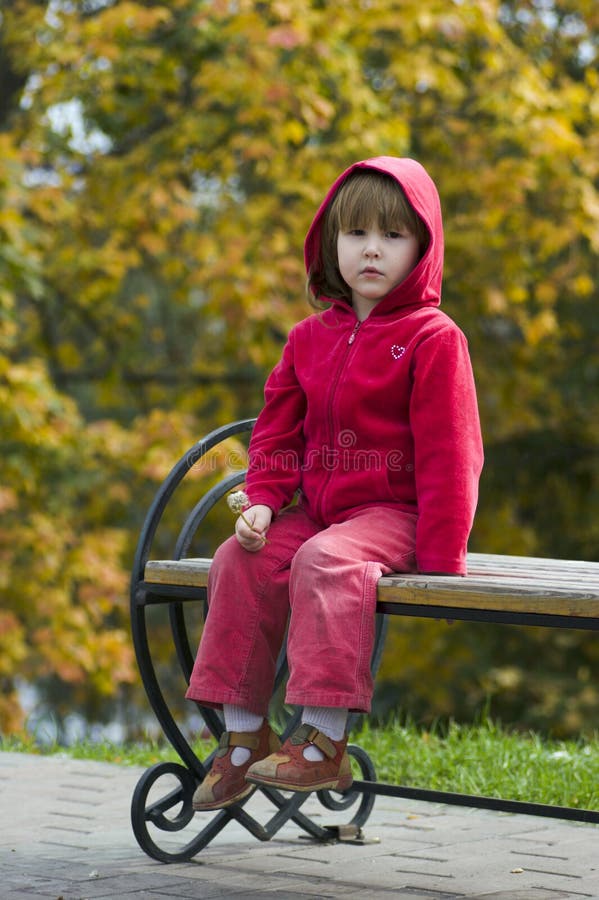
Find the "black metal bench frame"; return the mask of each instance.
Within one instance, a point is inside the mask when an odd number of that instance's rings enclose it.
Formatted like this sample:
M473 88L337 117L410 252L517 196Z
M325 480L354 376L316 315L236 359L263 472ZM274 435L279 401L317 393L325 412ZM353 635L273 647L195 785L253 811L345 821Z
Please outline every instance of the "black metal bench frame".
M190 798L211 765L213 753L203 762L199 760L174 718L165 699L150 651L146 615L149 605L167 605L174 646L185 683L189 683L194 657L187 630L183 607L186 602L206 602L206 588L148 582L144 575L157 529L171 497L192 467L221 442L251 432L255 419L245 419L217 429L195 444L176 464L159 489L148 512L139 538L131 580L131 619L133 640L142 681L152 708L166 736L182 762L159 762L144 772L135 789L131 806L131 824L140 847L152 858L165 862L178 862L191 859L212 841L233 818L259 840L268 841L291 819L314 840L329 841L336 838L359 839L377 795L445 803L593 823L599 823L599 811L460 794L381 783L377 781L373 762L362 748L350 744L347 749L360 768L363 780L356 780L344 795L321 790L317 795L323 807L340 812L358 804L347 826L323 827L300 810L310 794L284 794L272 788L259 788L277 810L265 825L259 822L243 808L249 798L230 808L218 811L197 835L177 850L165 849L156 842L148 827L171 834L187 827L194 816ZM551 615L437 605L389 603L379 599L372 670L376 676L383 647L388 615L394 615L495 623L599 630L599 618ZM214 505L244 480L245 470L226 476L203 495L188 515L178 536L172 558L179 561L187 557L194 535ZM224 729L221 717L215 710L198 706L209 731L218 739ZM174 778L179 785L157 800L150 800L150 792L162 776ZM277 686L287 674L284 649L277 665ZM298 725L299 711L286 724L283 739Z

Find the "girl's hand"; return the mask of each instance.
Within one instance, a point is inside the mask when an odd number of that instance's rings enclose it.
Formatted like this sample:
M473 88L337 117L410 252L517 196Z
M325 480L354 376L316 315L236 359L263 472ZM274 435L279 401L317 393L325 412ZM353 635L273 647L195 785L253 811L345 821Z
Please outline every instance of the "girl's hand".
M242 547L251 552L255 552L263 548L266 542L266 533L270 525L272 518L272 510L268 506L257 504L244 510L237 520L235 526L235 532L238 540Z

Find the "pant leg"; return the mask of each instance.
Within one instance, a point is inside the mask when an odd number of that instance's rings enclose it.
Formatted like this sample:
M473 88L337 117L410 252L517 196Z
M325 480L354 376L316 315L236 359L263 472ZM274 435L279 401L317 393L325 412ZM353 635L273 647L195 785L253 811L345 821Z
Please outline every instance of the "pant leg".
M208 585L208 612L186 697L210 706L221 707L223 703L238 705L266 716L273 687L277 659L285 634L289 612L289 568L294 555L303 542L314 535L320 529L300 508L292 507L274 519L268 532L268 543L256 553L246 551L233 536L217 549L211 566Z
M361 511L342 523L330 526L305 542L298 550L292 562L289 587L291 611L287 649L290 672L286 697L287 702L298 705L342 707L367 713L370 709L373 687L370 664L373 649L377 582L380 576L391 571L415 572L415 541L416 515L389 509L380 508Z

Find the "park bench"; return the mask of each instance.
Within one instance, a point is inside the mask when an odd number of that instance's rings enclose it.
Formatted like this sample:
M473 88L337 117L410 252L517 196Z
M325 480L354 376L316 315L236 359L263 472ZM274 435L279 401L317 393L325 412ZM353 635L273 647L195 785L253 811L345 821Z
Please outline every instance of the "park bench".
M190 547L212 507L245 479L244 469L228 474L198 498L180 529L171 559L150 559L156 533L171 498L187 474L225 442L250 433L255 420L248 419L219 428L197 443L178 461L158 491L149 510L138 543L131 583L131 611L133 639L143 685L162 729L182 762L159 762L147 770L139 780L132 799L131 820L138 843L149 856L168 863L191 859L234 819L259 840L269 840L290 819L315 840L359 840L377 795L398 797L599 823L599 811L437 791L378 782L372 761L362 748L349 744L348 751L362 774L345 794L323 791L316 793L321 805L338 815L355 806L351 820L343 825L323 826L300 810L310 795L259 787L276 811L264 825L244 809L251 797L232 807L209 814L194 814L191 804L192 794L210 766L213 753L203 762L199 760L172 714L161 686L151 648L148 617L150 607L165 606L182 675L181 694L189 680L198 638L190 640L184 607L205 602L210 558L188 556ZM375 675L380 661L388 615L562 628L599 630L599 563L471 553L468 558L468 577L392 574L379 579L376 636L371 668ZM221 717L214 709L199 707L207 727L217 740L223 729ZM286 672L284 650L277 666L277 686L283 681ZM283 739L297 726L299 712L286 723ZM170 784L162 796L156 783L163 778ZM182 832L175 846L174 833Z

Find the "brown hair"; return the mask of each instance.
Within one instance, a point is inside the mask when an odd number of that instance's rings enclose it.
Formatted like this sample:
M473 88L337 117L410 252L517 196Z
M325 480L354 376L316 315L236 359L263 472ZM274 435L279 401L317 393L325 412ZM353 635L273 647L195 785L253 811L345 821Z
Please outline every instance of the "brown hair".
M308 278L308 298L311 305L320 310L329 305L320 298L351 299L351 290L341 276L338 266L337 241L339 232L367 226L376 220L378 227L383 231L399 230L404 227L419 240L421 256L428 245L429 233L425 224L412 207L399 183L390 176L378 171L361 169L354 172L345 179L326 208L322 218L319 252L311 267Z

